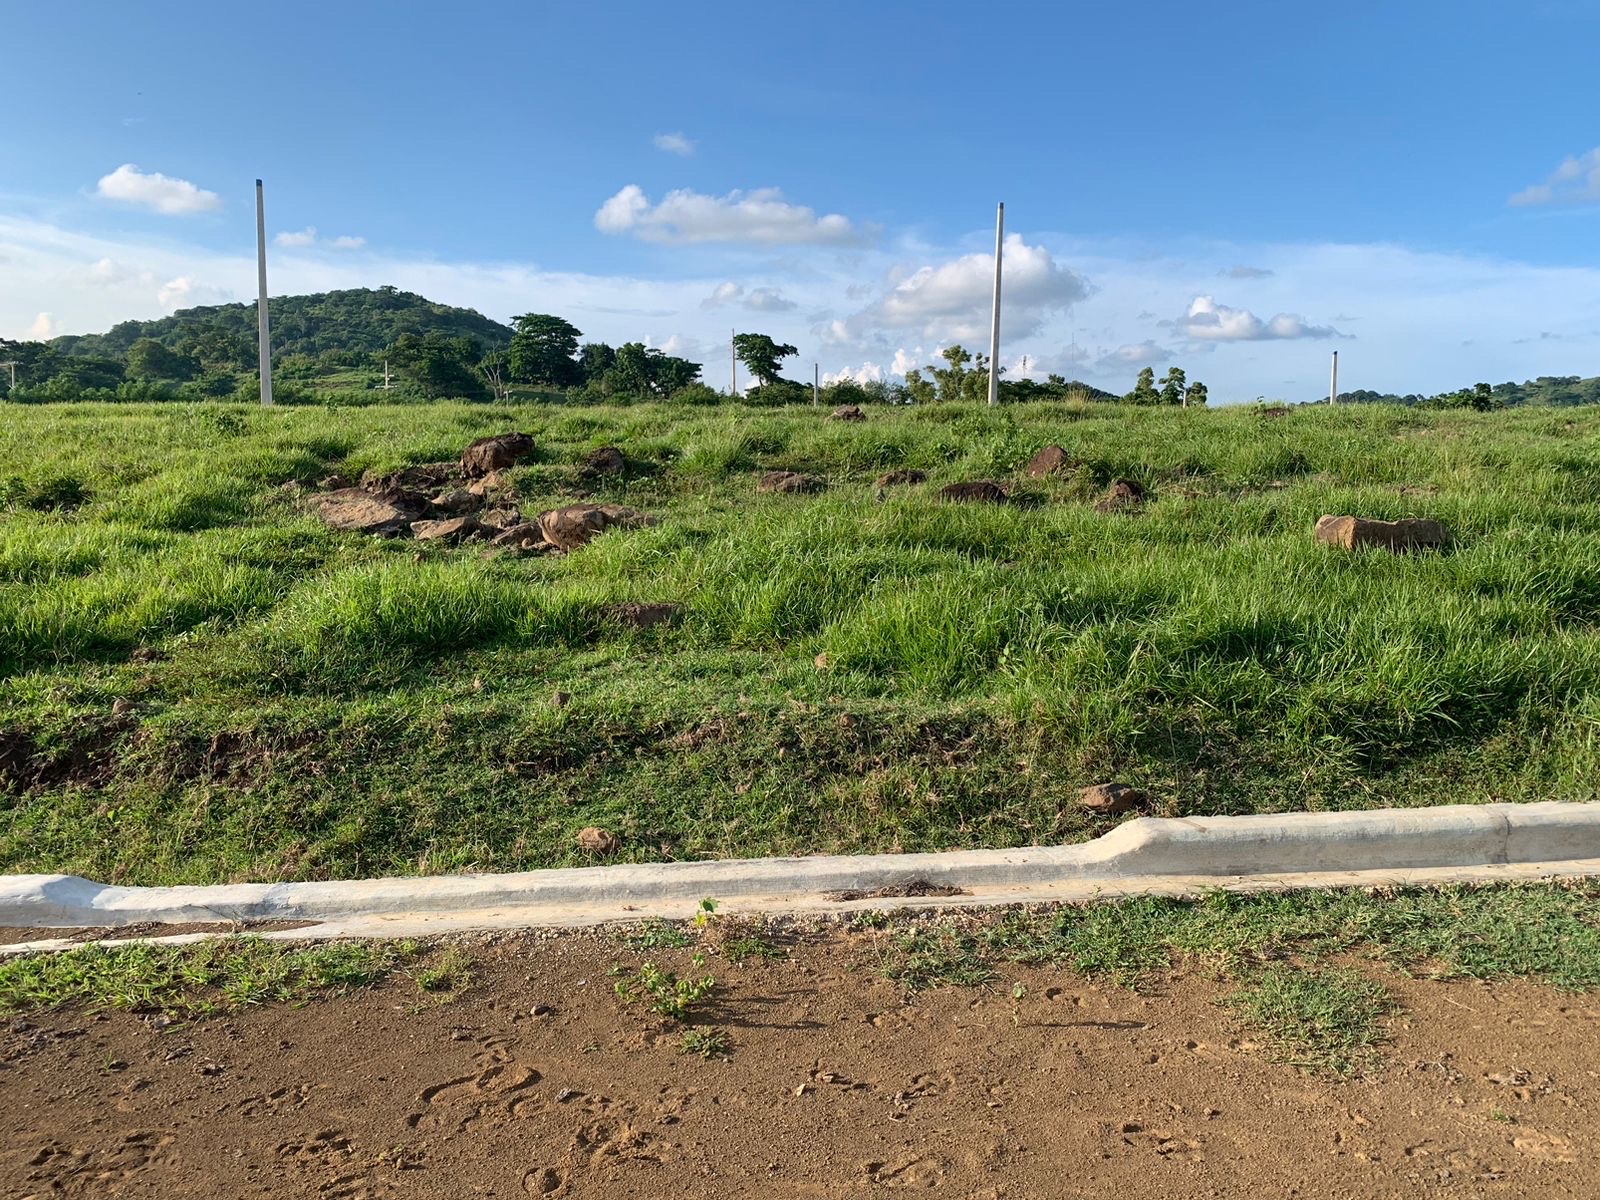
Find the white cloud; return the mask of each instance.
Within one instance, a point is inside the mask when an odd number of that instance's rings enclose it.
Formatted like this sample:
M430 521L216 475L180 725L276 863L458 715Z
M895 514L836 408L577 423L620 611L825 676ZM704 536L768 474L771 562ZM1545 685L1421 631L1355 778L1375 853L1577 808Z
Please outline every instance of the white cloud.
M696 143L681 132L657 134L652 141L656 148L666 152L685 157L690 156L695 152Z
M222 202L216 193L201 189L189 181L169 177L159 173L143 173L135 164L124 164L98 180L96 192L103 198L147 208L166 215L185 215L219 209Z
M986 338L990 328L993 278L993 255L976 252L937 266L918 269L891 288L877 303L853 317L851 325L858 332L873 328L918 330L924 338L965 343ZM1004 248L1002 327L1008 338L1026 337L1037 331L1048 314L1064 309L1089 294L1085 280L1055 260L1046 248L1027 245L1019 234L1008 235Z
M630 234L643 240L668 244L688 244L722 242L772 245L783 244L847 244L862 240L862 232L847 218L838 214L817 215L811 208L787 203L778 189L735 190L720 198L682 189L669 192L654 206L639 185L629 184L605 202L597 212L593 224L602 232L615 235Z
M1136 344L1124 344L1103 355L1096 365L1103 371L1113 371L1119 368L1151 366L1170 359L1171 353L1148 339Z
M886 371L881 365L868 361L856 366L847 365L835 372L822 374L821 383L825 386L844 381L859 383L881 382L886 379Z
M708 309L724 306L733 302L743 296L744 290L742 286L732 281L726 281L717 285L711 294L701 301L701 308Z
M1567 157L1543 183L1532 185L1511 196L1507 202L1515 207L1551 203L1579 203L1600 201L1600 146L1580 155Z
M1238 280L1245 280L1266 278L1274 276L1273 270L1245 265L1235 265L1226 270L1217 272L1219 275Z
M61 323L48 312L39 312L28 329L28 337L33 340L45 340L53 337L61 332Z
M331 245L337 249L360 249L366 245L366 238L359 236L341 235L332 239Z
M308 226L304 230L291 232L287 231L277 233L274 238L274 243L280 247L297 248L308 247L314 245L317 239L316 227Z
M1192 300L1180 327L1189 337L1210 341L1232 341L1340 337L1331 327L1309 325L1299 314L1280 313L1265 322L1249 311L1218 304L1211 295L1201 295Z
M759 287L751 290L745 300L745 306L751 310L765 312L778 312L791 310L797 307L794 302L785 298L779 290L769 287Z
M190 276L184 275L172 279L161 286L157 294L157 301L161 308L169 311L184 308L229 302L234 297L227 289L200 283Z
M897 348L889 369L892 373L904 376L908 371L921 368L925 363L925 358L922 353L922 347L918 346L914 352L909 352L904 348Z

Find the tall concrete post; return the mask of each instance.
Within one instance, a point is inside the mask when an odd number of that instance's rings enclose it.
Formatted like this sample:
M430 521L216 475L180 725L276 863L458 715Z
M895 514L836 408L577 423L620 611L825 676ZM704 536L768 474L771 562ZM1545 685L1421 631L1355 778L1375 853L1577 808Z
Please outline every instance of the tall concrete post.
M1338 351L1334 350L1332 354L1332 360L1330 390L1330 407L1337 403L1338 387Z
M990 369L988 393L988 403L992 406L998 403L1000 319L1002 266L1004 205L1002 201L997 208L996 234L994 258L994 275L990 353Z

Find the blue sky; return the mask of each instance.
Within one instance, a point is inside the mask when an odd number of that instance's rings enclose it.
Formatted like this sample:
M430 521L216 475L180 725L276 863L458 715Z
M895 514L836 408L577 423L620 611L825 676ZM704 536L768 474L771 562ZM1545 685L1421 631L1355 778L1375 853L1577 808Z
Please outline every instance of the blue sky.
M830 373L893 374L955 340L985 346L994 201L1007 202L1005 363L1125 389L1140 365L1181 365L1222 400L1316 396L1337 347L1343 386L1408 391L1550 374L1600 374L1600 4L1570 0L1207 5L703 4L274 3L254 22L244 6L189 3L3 4L9 120L0 125L0 336L99 331L119 319L253 295L253 178L267 179L273 293L391 283L503 319L522 311L558 311L597 340L643 340L704 361L719 384L728 329L770 331Z

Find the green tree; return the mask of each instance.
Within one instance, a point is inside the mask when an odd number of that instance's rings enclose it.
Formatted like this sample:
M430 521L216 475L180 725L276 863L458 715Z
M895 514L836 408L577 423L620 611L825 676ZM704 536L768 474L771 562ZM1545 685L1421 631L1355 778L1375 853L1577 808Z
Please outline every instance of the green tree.
M1163 381L1160 393L1160 403L1172 406L1178 406L1182 403L1186 380L1185 372L1181 368L1174 366L1167 373Z
M1206 385L1198 380L1189 384L1184 394L1184 402L1185 406L1203 407L1207 404L1208 392Z
M1138 374L1134 388L1124 399L1129 403L1143 405L1151 405L1159 402L1160 394L1155 388L1153 368L1145 367Z
M483 357L480 344L471 336L451 337L433 331L425 335L401 334L388 349L388 358L414 381L429 399L447 398L484 399L488 390L476 367Z
M584 343L578 355L578 366L585 383L598 383L616 362L616 351L608 344L602 342Z
M776 343L769 335L749 333L735 335L733 342L735 354L761 386L769 386L781 380L780 368L782 360L798 353L797 348L791 345Z
M514 333L510 345L509 366L514 379L524 382L563 387L579 382L579 369L575 357L581 332L562 318L547 314L524 314L513 318Z
M641 342L631 342L617 348L614 353L614 360L602 379L602 390L611 395L663 398L695 382L700 373L700 365L684 359L666 355L662 351L645 347Z

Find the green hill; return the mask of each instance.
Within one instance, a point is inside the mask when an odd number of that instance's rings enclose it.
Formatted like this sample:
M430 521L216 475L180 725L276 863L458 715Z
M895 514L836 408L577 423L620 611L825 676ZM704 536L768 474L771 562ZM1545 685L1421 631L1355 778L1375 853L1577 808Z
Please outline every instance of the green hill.
M422 296L387 286L376 289L353 289L316 294L272 298L270 310L274 356L301 354L314 357L327 351L364 354L385 349L401 334L439 333L449 337L472 336L487 349L509 345L513 330L474 311L433 302ZM253 357L257 321L255 304L233 304L187 308L159 320L121 322L104 334L64 336L49 343L60 353L72 356L123 360L135 342L148 338L176 350L214 335L246 341Z
M1432 397L1413 394L1402 395L1362 389L1339 393L1339 402L1358 404L1395 404L1436 408L1463 407L1516 407L1528 405L1569 406L1600 403L1600 376L1587 378L1576 376L1542 376L1519 384L1509 381L1488 387L1486 405L1479 400L1479 393L1470 387Z

